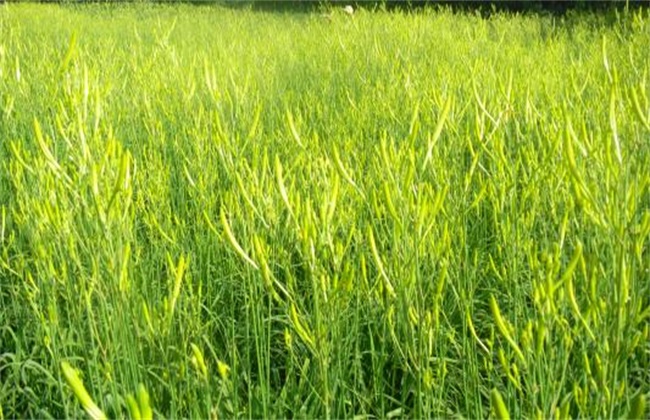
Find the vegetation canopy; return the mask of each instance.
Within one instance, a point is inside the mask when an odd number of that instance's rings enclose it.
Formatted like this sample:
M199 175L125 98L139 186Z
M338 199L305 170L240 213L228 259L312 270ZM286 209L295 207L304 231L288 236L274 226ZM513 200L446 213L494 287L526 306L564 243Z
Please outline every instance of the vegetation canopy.
M72 5L3 4L0 8L0 418L217 418L221 417L294 418L646 418L650 381L650 15L642 8L601 14L571 12L561 16L493 12L489 17L442 8L410 11L331 6L303 13L149 4Z

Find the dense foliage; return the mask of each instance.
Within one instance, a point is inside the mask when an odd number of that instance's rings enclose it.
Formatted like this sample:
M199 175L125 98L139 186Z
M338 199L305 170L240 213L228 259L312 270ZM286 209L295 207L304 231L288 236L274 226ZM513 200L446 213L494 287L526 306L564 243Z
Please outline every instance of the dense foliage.
M561 17L460 14L447 11L329 11L294 14L206 7L150 5L108 6L3 5L0 9L0 417L65 418L82 415L120 417L382 417L641 417L650 388L650 89L650 17L640 9L609 18L588 14Z

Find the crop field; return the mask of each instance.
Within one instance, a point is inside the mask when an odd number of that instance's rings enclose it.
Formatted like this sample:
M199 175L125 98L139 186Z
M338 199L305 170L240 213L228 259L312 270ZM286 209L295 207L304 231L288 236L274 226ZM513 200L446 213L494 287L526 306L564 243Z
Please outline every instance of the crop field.
M217 6L0 4L0 418L355 418L646 418L650 379L650 13L642 9L596 14L572 12L566 15L495 13L488 17L441 8L412 11L356 10L352 16L339 7L308 12L265 11Z

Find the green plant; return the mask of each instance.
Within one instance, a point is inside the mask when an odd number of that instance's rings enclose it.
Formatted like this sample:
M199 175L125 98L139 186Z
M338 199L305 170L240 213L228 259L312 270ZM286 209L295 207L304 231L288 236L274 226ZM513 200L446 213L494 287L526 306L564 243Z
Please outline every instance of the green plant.
M276 13L182 5L11 5L0 13L0 417L76 417L85 411L93 417L336 417L584 417L643 416L649 388L650 244L650 160L649 21L647 11L631 10L613 23L606 16L576 13L563 18L495 13L488 18L443 9L412 12L356 9L353 19L340 13L325 21L318 13Z

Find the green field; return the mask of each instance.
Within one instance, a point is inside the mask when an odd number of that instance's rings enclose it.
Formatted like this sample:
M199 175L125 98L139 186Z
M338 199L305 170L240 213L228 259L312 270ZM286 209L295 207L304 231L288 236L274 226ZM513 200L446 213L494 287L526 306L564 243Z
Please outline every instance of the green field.
M567 418L643 418L650 390L650 14L647 10L602 14L534 15L460 13L447 9L407 11L358 10L350 17L340 9L292 13L204 6L141 5L75 6L0 5L0 419L92 417L252 418Z

